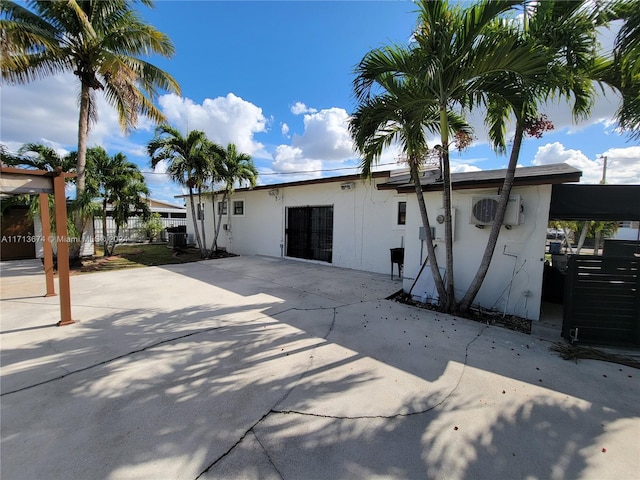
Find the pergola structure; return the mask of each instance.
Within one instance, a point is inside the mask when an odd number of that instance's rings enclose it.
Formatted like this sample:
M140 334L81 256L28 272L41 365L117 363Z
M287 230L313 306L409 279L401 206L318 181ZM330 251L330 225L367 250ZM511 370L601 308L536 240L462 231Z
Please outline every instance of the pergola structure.
M70 284L69 279L69 244L65 188L65 179L77 175L70 173L63 173L60 167L54 171L32 170L0 166L0 195L39 195L42 230L42 239L44 247L44 266L46 278L46 296L55 296L53 255L53 251L48 200L48 194L54 194L57 252L57 262L60 296L60 311L61 317L57 325L62 326L74 323L71 317Z

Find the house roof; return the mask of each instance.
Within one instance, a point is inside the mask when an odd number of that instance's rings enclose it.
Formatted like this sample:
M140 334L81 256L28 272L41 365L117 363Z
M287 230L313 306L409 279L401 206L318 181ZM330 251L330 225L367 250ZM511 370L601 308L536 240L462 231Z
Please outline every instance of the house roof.
M557 184L569 182L578 182L582 174L581 171L564 163L547 165L517 168L514 180L514 185L528 185ZM452 186L453 190L502 187L506 173L506 169L456 173L452 174ZM378 185L378 189L385 190L394 189L401 193L414 192L414 186L408 173L391 179L387 182ZM426 170L421 172L421 184L424 191L438 191L442 189L442 178L438 169Z
M178 205L165 201L152 198L148 198L148 204L151 209L155 211L183 211L187 209L184 206Z
M277 188L312 185L317 184L360 181L364 178L359 174L351 174L353 175L348 175L318 178L309 180L288 182L284 182L275 184L261 185L252 188L246 187L238 188L233 191L237 192L241 192L261 190L271 190ZM372 178L387 178L391 175L389 170L384 171L372 172ZM184 194L175 196L175 198L187 198L189 195ZM203 192L202 195L211 195L212 192ZM215 194L222 193L222 190L215 192Z

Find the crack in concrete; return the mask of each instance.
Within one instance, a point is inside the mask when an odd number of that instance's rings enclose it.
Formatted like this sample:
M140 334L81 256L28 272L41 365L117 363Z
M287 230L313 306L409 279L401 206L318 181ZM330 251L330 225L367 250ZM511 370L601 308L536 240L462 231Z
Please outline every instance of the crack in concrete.
M375 419L394 419L425 414L441 406L453 395L460 385L466 369L470 346L483 334L487 327L485 327L477 336L466 345L463 369L453 389L437 404L420 411L387 415L340 416L290 410L276 410L276 406L286 400L310 370L313 363L313 356L311 356L306 368L299 376L294 383L282 397L275 402L273 406L259 419L248 428L233 445L215 460L194 479L197 480L230 454L252 432L271 464L282 479L285 479L276 466L268 451L258 437L255 431L256 427L272 414L309 416L321 418L344 420ZM196 335L213 331L224 327L216 326L163 340L89 366L78 369L50 379L0 394L0 397L16 393L59 380L71 375L83 372L150 349L169 343ZM337 319L337 309L363 303L362 301L352 303L329 307L302 308L294 307L272 314L272 318L290 311L304 311L333 310L332 321L326 333L322 338L326 340L334 330Z
M348 420L371 419L392 419L408 417L425 414L443 405L457 390L461 383L465 373L468 361L469 349L472 344L487 330L488 326L482 329L478 335L465 346L465 356L462 371L454 387L441 401L434 405L423 410L413 412L401 413L389 415L372 415L350 416L344 416L321 414L310 412L306 412L294 410L278 410L272 409L270 413L286 415L293 414L297 415L331 419Z
M309 416L319 418L343 420L378 419L389 420L426 414L441 406L456 392L460 385L464 376L468 362L469 349L474 342L487 330L488 326L484 326L481 330L465 347L465 354L462 371L454 387L440 402L426 409L419 411L389 415L377 415L343 416L322 414L310 412L305 412L293 410L277 410L275 407L286 399L293 391L308 372L313 364L313 358L312 356L306 370L302 372L291 388L275 403L273 407L248 429L235 444L230 447L223 455L219 457L194 479L197 480L233 451L244 439L250 433L252 433L260 445L271 464L283 480L285 479L282 474L277 468L267 449L260 440L254 429L272 414ZM323 338L327 339L335 327L338 308L342 308L349 305L343 305L336 307L329 307L333 309L333 316L331 324L327 332ZM279 313L273 316L294 310L306 311L319 310L328 310L328 307L322 307L307 309L296 308L294 307Z
M234 443L231 447L215 460L194 479L197 480L217 464L224 458L228 456L237 446L239 446L249 433L252 433L263 450L269 461L279 475L284 480L284 478L276 466L267 450L258 437L254 429L258 425L273 413L278 413L275 407L286 400L310 370L313 364L313 356L312 354L305 369L298 377L290 388L273 405L264 415L242 434L238 441ZM306 311L329 310L333 310L333 314L331 323L327 332L322 338L326 340L335 327L336 322L337 308L343 307L349 305L343 305L339 307L332 307L302 308L293 307L282 311L272 315L274 317L290 311ZM317 346L312 349L312 352L317 349Z
M254 437L262 449L270 463L278 474L281 479L284 480L284 477L273 461L269 453L258 437L255 431L253 430L252 432Z
M248 434L252 432L255 427L271 414L270 410L259 419L248 429L244 432L238 440L226 451L215 460L204 470L194 479L198 480L212 468L231 453L247 436Z

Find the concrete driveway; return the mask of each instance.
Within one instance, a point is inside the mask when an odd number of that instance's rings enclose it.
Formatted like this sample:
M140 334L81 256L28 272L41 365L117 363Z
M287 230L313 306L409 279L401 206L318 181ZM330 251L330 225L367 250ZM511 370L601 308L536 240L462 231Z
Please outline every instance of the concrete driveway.
M305 263L254 256L75 276L71 279L74 326L54 327L59 317L58 297L44 298L44 276L39 262L2 263L1 304L1 479L372 479L636 479L640 477L640 371L600 361L566 362L548 350L550 343L539 338L407 306L384 299L401 287L386 276Z

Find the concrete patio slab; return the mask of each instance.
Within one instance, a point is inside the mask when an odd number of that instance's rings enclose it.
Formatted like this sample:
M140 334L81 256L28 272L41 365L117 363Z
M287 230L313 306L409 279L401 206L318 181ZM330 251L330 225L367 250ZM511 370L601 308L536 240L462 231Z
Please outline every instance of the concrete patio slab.
M3 479L242 479L427 478L636 479L640 471L640 386L637 369L596 361L567 362L550 352L548 340L384 300L401 286L385 276L308 263L254 256L82 275L71 277L73 326L54 327L59 311L56 297L44 298L44 274L36 262L2 262L0 304L2 442L0 473Z

